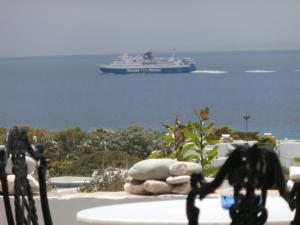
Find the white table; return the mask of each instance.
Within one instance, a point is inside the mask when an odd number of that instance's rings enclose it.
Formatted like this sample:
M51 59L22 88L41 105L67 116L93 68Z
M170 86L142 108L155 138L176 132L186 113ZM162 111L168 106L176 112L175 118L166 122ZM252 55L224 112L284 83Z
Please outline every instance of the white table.
M113 205L93 208L84 210L77 213L77 220L84 224L111 225L187 225L186 210L185 208L186 200L168 200L166 201L161 201L145 202ZM221 202L220 198L213 197L215 198L207 198L200 202L197 201L197 206L200 207L200 211L199 224L204 225L230 224L231 220L229 215L228 210L224 210L221 206ZM286 202L281 197L269 197L267 201L268 216L268 220L266 224L289 225L294 216L294 212L291 212Z

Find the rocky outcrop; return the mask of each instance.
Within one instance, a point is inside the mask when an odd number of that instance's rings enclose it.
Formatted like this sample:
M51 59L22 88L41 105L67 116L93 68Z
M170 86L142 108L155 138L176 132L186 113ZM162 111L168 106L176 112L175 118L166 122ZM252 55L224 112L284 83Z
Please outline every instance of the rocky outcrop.
M190 177L193 172L202 172L201 166L197 163L189 162L183 162L171 159L147 159L149 160L144 160L137 163L132 167L128 171L129 176L126 180L126 184L124 186L125 191L131 194L173 194L188 194L191 189L190 184Z

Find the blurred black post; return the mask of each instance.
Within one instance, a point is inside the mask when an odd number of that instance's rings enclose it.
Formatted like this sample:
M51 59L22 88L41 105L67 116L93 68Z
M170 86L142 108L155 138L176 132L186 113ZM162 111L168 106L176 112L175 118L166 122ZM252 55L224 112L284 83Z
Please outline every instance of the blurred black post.
M250 115L247 114L247 111L244 117L243 115L243 119L245 120L245 128L246 140L248 144L248 120L250 119Z

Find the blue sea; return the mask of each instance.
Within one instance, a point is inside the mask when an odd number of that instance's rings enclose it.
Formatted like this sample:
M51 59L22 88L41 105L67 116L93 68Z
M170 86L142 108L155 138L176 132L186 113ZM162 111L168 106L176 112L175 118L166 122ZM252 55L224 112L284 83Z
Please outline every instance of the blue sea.
M161 121L172 123L177 115L183 122L196 119L194 111L206 106L210 107L210 119L217 126L226 126L238 130L245 130L245 122L243 117L247 112L251 117L248 122L248 131L271 132L276 138L300 138L300 51L273 51L261 52L237 52L181 53L176 57L191 57L195 59L198 67L196 73L184 74L149 74L127 75L103 75L98 69L98 64L107 63L114 59L117 55L69 56L45 57L0 58L0 127L10 127L14 125L26 124L34 127L55 130L78 126L85 130L102 127L115 129L124 128L132 124L140 124L162 131Z

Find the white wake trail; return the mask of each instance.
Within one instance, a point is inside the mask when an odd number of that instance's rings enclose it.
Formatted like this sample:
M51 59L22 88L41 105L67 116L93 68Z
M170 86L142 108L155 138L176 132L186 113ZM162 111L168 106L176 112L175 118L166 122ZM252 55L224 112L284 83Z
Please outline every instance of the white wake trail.
M274 73L277 71L271 70L247 70L244 72L249 73Z
M227 71L213 70L197 70L192 72L192 73L196 73L211 74L223 74L227 73Z

